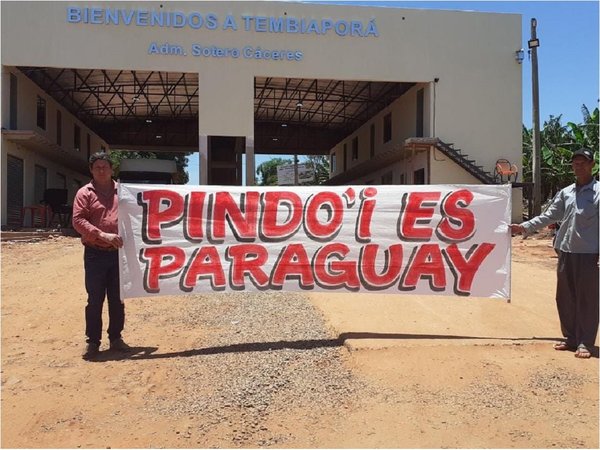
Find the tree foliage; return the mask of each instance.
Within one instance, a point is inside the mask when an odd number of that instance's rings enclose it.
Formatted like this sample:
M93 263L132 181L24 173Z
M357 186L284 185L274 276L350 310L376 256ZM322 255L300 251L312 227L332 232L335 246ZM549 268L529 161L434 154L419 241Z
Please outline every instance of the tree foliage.
M579 124L569 122L563 126L561 122L561 116L550 116L540 131L541 151L541 157L542 202L552 198L559 190L573 182L573 176L571 166L571 153L582 147L590 148L595 152L596 162L594 169L594 174L598 174L598 147L599 111L597 107L591 113L585 105L582 105L583 122ZM522 130L523 146L523 179L528 182L532 182L532 145L533 131L523 126Z
M278 158L273 158L262 163L256 168L256 173L259 178L257 181L257 185L262 186L277 186L277 166L282 165L292 164L292 161L289 159Z
M293 161L289 159L278 158L274 158L264 162L257 167L256 174L260 177L257 181L257 185L262 186L274 186L278 184L277 175L277 166L293 164ZM308 155L303 163L305 164L312 165L315 172L315 181L311 183L303 183L303 185L319 185L324 183L329 177L329 160L327 156L321 155Z
M307 157L306 164L312 165L315 172L315 180L314 184L318 185L322 184L329 179L330 168L329 163L329 158L324 155L311 155Z

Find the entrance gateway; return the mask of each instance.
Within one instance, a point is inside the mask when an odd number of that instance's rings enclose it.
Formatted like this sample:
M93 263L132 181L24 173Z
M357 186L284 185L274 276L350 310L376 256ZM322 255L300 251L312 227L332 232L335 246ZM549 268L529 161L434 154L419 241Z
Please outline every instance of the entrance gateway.
M254 184L256 154L327 155L331 165L330 184L483 183L499 158L520 161L521 67L513 56L521 41L520 15L416 10L391 8L264 2L137 3L123 7L110 3L68 3L2 2L2 226L16 226L21 207L39 203L39 188L34 182L36 167L46 169L46 190L64 183L71 199L79 186L88 181L87 160L90 153L104 149L163 152L200 152L199 176L201 184L231 185ZM15 185L17 161L22 161L22 196ZM520 204L520 193L515 189L513 204Z

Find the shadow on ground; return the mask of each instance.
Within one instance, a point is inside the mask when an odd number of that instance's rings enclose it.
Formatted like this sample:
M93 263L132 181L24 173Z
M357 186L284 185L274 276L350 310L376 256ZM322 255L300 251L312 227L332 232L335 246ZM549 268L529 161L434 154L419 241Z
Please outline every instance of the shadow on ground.
M289 341L257 342L233 344L224 346L219 346L163 353L154 353L159 349L155 347L134 347L132 352L125 354L108 351L102 352L94 361L105 361L131 359L136 360L174 358L231 353L258 352L288 349L307 350L318 348L339 347L343 346L346 340L355 339L393 339L398 340L429 339L454 340L475 340L518 341L534 341L555 342L561 339L554 337L496 337L474 336L442 335L361 332L341 333L337 339L324 339ZM591 351L593 357L598 358L599 352L598 347L594 347Z

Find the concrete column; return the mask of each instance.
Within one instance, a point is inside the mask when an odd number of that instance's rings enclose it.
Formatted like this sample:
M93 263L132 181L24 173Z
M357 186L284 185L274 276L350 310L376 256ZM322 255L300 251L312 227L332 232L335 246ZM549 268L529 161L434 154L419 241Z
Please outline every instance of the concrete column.
M246 158L246 186L255 186L255 166L254 143L254 136L246 136L246 146L245 150Z
M208 185L208 136L200 134L199 137L199 185Z

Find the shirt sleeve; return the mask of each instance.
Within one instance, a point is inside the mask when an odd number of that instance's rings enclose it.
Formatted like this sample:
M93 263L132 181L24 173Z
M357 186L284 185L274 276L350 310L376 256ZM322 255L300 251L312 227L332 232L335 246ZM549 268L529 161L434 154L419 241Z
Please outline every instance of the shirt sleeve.
M565 209L564 190L561 190L555 197L549 207L540 215L522 224L525 230L525 234L528 235L551 224L561 221L564 217Z
M85 188L81 188L77 193L74 199L72 221L73 226L76 231L81 234L84 239L97 238L101 232L101 230L95 226L89 221L91 214L90 208L91 206L91 200L90 196Z

